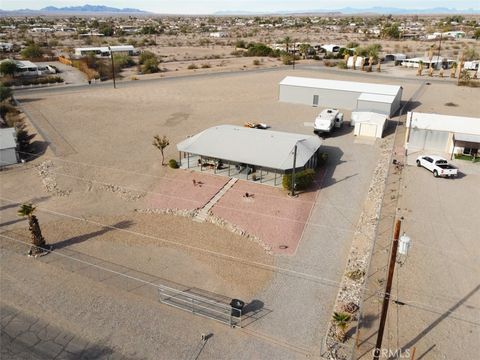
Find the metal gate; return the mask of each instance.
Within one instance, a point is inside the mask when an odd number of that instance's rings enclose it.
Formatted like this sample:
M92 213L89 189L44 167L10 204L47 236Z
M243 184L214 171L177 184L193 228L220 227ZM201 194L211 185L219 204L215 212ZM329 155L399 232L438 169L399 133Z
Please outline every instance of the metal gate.
M159 301L162 303L193 313L193 314L205 317L227 324L232 327L241 327L241 321L242 311L231 306L205 297L190 293L188 290L182 291L160 285L159 290Z

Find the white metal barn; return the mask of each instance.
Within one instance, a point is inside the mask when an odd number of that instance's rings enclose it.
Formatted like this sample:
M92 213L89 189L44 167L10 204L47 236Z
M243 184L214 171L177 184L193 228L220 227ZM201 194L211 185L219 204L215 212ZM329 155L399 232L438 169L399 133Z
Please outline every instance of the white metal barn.
M16 132L14 128L5 128L0 130L0 167L1 167L17 163L18 159L16 149L17 146L16 141Z
M396 113L401 104L402 90L402 86L355 82L298 77L286 76L279 84L279 101L315 106L353 110L372 111L392 116Z
M355 119L354 124L354 136L366 136L371 137L382 138L385 129L387 124L387 119L386 115L373 112L352 112L352 120Z
M473 155L478 156L480 145L480 118L453 116L428 113L408 112L406 124L407 129L405 143L409 153L426 150L433 152L456 154Z

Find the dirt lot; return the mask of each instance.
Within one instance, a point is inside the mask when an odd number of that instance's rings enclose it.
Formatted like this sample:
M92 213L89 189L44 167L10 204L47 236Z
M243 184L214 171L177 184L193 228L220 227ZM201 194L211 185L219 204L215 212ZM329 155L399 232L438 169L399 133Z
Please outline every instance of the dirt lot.
M2 173L2 197L15 201L33 201L39 205L39 216L47 238L86 254L153 274L181 284L199 284L202 289L231 297L240 296L248 300L261 299L269 314L252 325L252 329L268 335L287 348L293 346L316 354L328 321L337 290L336 283L342 275L346 256L378 155L378 147L355 142L351 132L327 139L325 144L332 160L303 238L294 257L270 257L258 245L207 223L195 224L188 219L164 215L137 214L133 211L152 207L151 192L164 192L173 195L179 194L162 185L171 170L161 166L159 151L150 144L154 134L167 135L171 144L166 150L166 158L178 158L175 143L210 126L223 123L240 125L247 121L266 122L274 130L310 133L311 129L303 125L314 118L319 109L277 102L278 82L291 71L273 71L130 83L117 89L94 87L66 91L19 93L18 97L29 112L42 114L48 124L45 131L47 136L64 139L56 145L69 147L69 154L57 159L49 150L34 162ZM415 81L403 81L358 74L353 80L400 84L404 86L404 99L410 98L420 85ZM26 231L15 214L16 206L5 200L2 205L2 225L16 231ZM293 74L347 80L351 74L300 70ZM214 260L212 256L203 256L203 249L239 258L234 261ZM436 92L423 94L421 102L434 104ZM106 231L105 225L125 226L130 233L119 231ZM169 246L155 237L194 247L187 250L178 245ZM259 349L250 354L265 355ZM95 226L87 221L94 221L104 225ZM122 340L120 335L114 342L118 344ZM232 203L225 202L224 206L233 207ZM438 89L434 84L426 89Z

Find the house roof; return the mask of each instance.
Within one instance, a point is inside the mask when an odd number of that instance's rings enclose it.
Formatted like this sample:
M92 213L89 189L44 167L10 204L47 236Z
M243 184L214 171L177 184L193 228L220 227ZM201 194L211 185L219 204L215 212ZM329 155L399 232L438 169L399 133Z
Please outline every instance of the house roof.
M455 141L461 141L475 143L480 143L480 135L469 134L459 133L455 133L454 136Z
M352 119L354 119L355 123L372 123L383 126L383 125L387 119L386 115L373 112L364 111L366 112L358 111L354 111L356 112L352 112Z
M14 128L2 128L4 129L0 129L0 150L8 149L12 148L16 148L16 132Z
M378 94L396 96L401 90L401 86L380 84L345 81L311 78L287 76L280 83L280 85L295 86L328 89L363 93Z
M318 136L305 135L267 130L254 129L230 125L219 125L205 130L177 144L177 149L188 153L235 162L253 165L261 167L282 170L287 170L293 168L293 156L295 144L297 146L296 168L304 166L320 146L321 142Z
M407 117L407 127L429 130L443 131L466 134L476 135L480 135L480 118L444 115L430 113L408 112Z

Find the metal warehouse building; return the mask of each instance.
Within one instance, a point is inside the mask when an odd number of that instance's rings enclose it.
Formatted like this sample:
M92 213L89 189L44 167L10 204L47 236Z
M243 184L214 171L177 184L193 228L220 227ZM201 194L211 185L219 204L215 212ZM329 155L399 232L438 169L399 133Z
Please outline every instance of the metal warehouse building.
M279 101L295 103L313 106L332 107L336 108L360 111L371 111L384 114L391 117L396 113L401 104L402 90L402 86L332 80L287 76L279 84Z
M436 152L454 154L460 154L478 156L480 145L480 118L465 117L426 113L412 112L407 113L407 120L406 124L407 128L405 143L409 153L426 150Z

